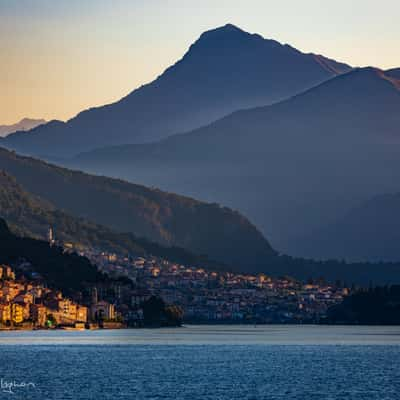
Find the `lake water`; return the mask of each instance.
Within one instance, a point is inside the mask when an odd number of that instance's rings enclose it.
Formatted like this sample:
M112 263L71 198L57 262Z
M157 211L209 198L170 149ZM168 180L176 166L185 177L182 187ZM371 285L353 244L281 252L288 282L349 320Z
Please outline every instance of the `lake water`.
M101 399L188 399L192 400L295 399L303 400L322 399L363 399L400 399L400 327L261 326L190 326L176 329L106 331L108 330L74 332L68 331L0 332L0 374L1 382L0 399Z

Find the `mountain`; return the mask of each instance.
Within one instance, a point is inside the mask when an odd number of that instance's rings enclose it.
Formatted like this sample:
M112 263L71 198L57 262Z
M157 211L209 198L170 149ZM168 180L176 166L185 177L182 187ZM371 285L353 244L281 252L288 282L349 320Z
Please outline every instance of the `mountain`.
M29 192L18 183L15 178L4 172L0 172L0 262L13 262L19 257L26 257L34 263L38 271L44 275L47 281L64 290L79 287L81 282L97 278L88 269L88 263L79 258L65 260L59 259L60 250L56 250L49 259L49 246L45 241L37 240L45 237L49 226L53 226L56 238L80 245L119 252L156 255L169 260L185 264L204 267L215 271L228 270L244 273L265 273L275 276L289 275L299 279L318 278L322 276L332 282L339 279L351 283L366 285L371 281L377 284L400 283L400 265L389 263L359 263L347 264L341 261L319 261L276 254L259 235L249 233L236 222L237 228L227 220L225 221L215 212L207 219L204 212L199 215L199 221L187 213L183 222L176 221L175 225L187 223L188 228L187 239L195 235L190 228L193 223L200 233L195 239L202 241L200 245L218 249L217 256L226 262L233 261L230 265L225 265L176 247L164 247L137 237L131 233L119 233L109 228L72 215L54 206L50 201ZM127 222L132 221L133 212L141 215L135 219L135 230L141 230L141 226L146 227L146 208L135 201L134 188L138 197L138 187L132 186L128 201L132 201L132 209L129 213L123 199L127 194L117 190L111 195L111 181L103 192L99 191L84 174L59 169L41 162L11 154L7 163L8 169L16 172L25 183L29 181L34 188L44 178L52 177L48 191L44 186L39 187L40 191L59 201L51 194L54 190L64 198L64 203L77 210L77 205L70 203L72 199L78 200L96 196L96 208L106 199L108 203L108 215L118 221L119 209ZM2 217L8 221L13 233L19 236L10 242L1 238ZM51 266L53 262L60 263L59 269L53 270ZM143 202L149 201L142 192L139 199ZM0 157L3 168L6 163L6 156ZM77 185L85 186L85 192L77 190ZM153 192L152 204L160 194ZM185 199L194 207L198 207L195 201ZM89 208L82 204L80 208L88 213ZM82 268L82 274L76 275L76 268ZM169 214L178 214L172 206ZM207 243L209 236L213 241L211 245ZM202 236L201 234L207 227L208 231ZM111 207L113 202L117 202L115 208ZM28 170L31 174L24 178Z
M9 229L6 222L0 218L0 264L11 264L19 260L24 259L31 263L34 271L42 276L50 288L61 289L66 294L80 290L84 290L86 285L92 285L96 283L108 281L107 277L97 271L97 268L91 264L87 258L81 257L75 254L69 254L63 253L63 249L56 247L50 247L47 242L30 238L21 238L13 234Z
M336 221L315 231L306 237L298 238L297 242L301 253L306 256L310 254L334 258L345 258L349 260L400 261L400 193L376 196L362 203L348 212Z
M47 122L43 119L33 119L25 118L15 124L9 125L0 125L0 136L5 136L12 133L19 131L28 131L40 125L42 125L46 123Z
M54 166L38 160L20 156L4 149L0 149L0 168L16 178L19 184L32 195L40 197L58 209L75 217L80 217L109 228L117 232L129 232L162 245L183 247L198 255L208 255L211 259L234 266L246 268L265 265L267 259L275 253L265 238L248 220L237 212L217 204L209 204L185 197L110 178L95 176ZM20 213L26 213L30 210L22 203ZM64 225L70 222L61 214L60 220L65 219ZM78 230L77 226L70 228L74 231ZM40 220L36 229L40 230Z
M29 237L43 240L47 239L48 228L52 228L57 240L66 243L71 243L77 248L93 248L104 251L116 252L120 254L151 255L158 256L173 262L217 269L225 268L225 266L211 261L204 257L200 257L183 249L175 247L164 247L142 238L137 238L131 233L116 233L110 229L81 218L76 218L53 206L50 202L28 192L10 175L0 170L0 218L4 218L12 231L22 237Z
M400 80L400 68L396 68L388 70L385 73L386 75L395 79L396 79Z
M332 79L299 95L274 105L239 111L206 126L188 133L175 135L153 144L109 147L82 154L67 164L88 171L110 175L209 201L220 202L241 211L253 221L280 251L293 254L298 250L296 239L333 220L361 201L375 194L397 191L400 174L399 138L400 120L400 81L375 68L360 68Z
M130 143L146 143L201 126L239 109L270 104L293 95L349 70L349 66L316 54L305 54L288 45L283 45L276 41L264 39L260 35L248 33L232 25L228 25L203 33L182 58L152 82L137 89L115 103L83 111L66 123L55 121L26 134L20 132L2 141L2 146L30 155L63 157L103 146Z

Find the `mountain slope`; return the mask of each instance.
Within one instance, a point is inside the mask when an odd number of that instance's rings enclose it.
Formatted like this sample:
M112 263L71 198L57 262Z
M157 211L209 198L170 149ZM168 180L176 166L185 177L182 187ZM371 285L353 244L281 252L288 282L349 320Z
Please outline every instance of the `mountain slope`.
M395 68L386 71L385 74L393 78L400 80L400 68Z
M33 119L25 118L15 124L9 125L0 125L0 137L3 136L19 131L27 131L32 129L40 125L42 125L46 123L47 122L43 119Z
M327 223L363 199L378 193L395 191L400 173L400 163L398 147L400 143L400 81L388 76L382 71L372 68L363 68L334 78L306 92L274 105L236 112L203 128L184 134L176 135L154 144L111 147L90 152L75 158L70 165L88 170L111 175L210 201L217 201L239 210L249 216L272 241L275 248L291 253L296 247L291 245L291 239L311 231L322 224Z
M307 255L311 254L327 256L333 258L346 258L350 260L400 261L400 193L376 196L362 203L348 212L344 216L333 223L318 230L307 237L299 238L297 243L302 254Z
M369 264L365 263L349 264L332 260L324 262L290 257L260 250L253 247L255 253L247 252L245 262L226 266L198 256L179 248L166 248L136 237L129 233L122 234L116 233L105 227L80 218L75 218L61 210L56 209L51 203L27 192L8 173L0 172L0 262L10 262L20 257L26 257L33 262L37 270L43 274L49 282L62 289L78 288L85 279L102 279L89 273L88 264L84 259L74 257L67 259L60 258L60 250L51 250L46 242L25 238L15 238L10 242L1 236L3 215L9 221L13 231L23 236L28 235L39 238L44 238L49 225L53 226L58 239L113 251L151 254L188 265L196 265L214 270L235 270L242 273L257 273L262 272L276 276L288 275L301 279L324 277L332 282L338 279L365 285L371 281L381 284L400 282L400 266L396 264ZM226 246L223 236L219 242L226 252L225 259L231 254L237 255L238 249L246 247L245 238L243 243L232 242L229 250ZM52 263L57 263L57 270L51 267ZM254 261L255 256L260 257L259 262ZM77 268L84 268L77 273ZM230 229L227 224L224 229Z
M128 232L166 246L177 246L185 248L199 255L207 255L214 260L235 266L249 267L253 265L264 265L268 257L275 254L268 242L248 220L238 213L216 204L208 204L184 197L109 178L90 175L57 167L31 158L19 156L4 149L0 149L0 168L15 177L25 190L50 202L56 207L74 216L81 217L120 232Z
M47 242L30 238L20 238L13 234L9 229L6 222L0 217L0 263L10 264L22 259L29 261L32 265L34 271L38 273L44 278L46 283L50 288L61 289L64 293L68 295L78 290L81 291L87 287L97 283L110 281L106 276L97 271L97 268L91 264L87 258L81 257L75 254L65 254L62 249L55 246L51 248Z
M347 65L313 54L305 54L289 46L248 33L232 25L227 25L222 27L203 33L183 57L154 81L137 89L116 103L84 111L66 123L56 122L49 128L45 126L34 130L28 134L19 133L3 140L2 145L27 154L40 155L64 156L99 147L116 144L151 142L173 134L195 128L217 119L235 110L272 103L300 92L351 68Z
M91 222L82 218L76 218L55 207L49 202L24 190L12 176L0 170L0 218L4 218L12 229L12 231L20 236L46 240L49 227L51 227L55 233L57 241L71 243L77 248L81 247L105 251L116 252L120 254L151 255L162 257L170 261L197 266L219 268L226 267L213 262L204 257L200 257L183 249L175 247L164 247L141 238L136 237L130 233L117 233L103 226Z

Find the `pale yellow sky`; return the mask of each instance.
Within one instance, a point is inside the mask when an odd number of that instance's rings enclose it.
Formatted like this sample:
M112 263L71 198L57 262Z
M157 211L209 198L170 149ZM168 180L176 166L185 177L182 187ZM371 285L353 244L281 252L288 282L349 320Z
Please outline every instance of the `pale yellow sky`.
M259 0L205 0L201 2L189 0L112 0L57 0L0 0L0 124L11 124L24 117L67 120L83 109L117 100L142 84L150 81L182 56L189 46L204 31L230 22L246 30L292 45L305 52L316 52L356 66L373 65L384 69L400 66L400 26L398 19L400 4L398 0L387 0L383 6L376 1L362 0L337 0L331 3L314 0L283 0L279 1Z

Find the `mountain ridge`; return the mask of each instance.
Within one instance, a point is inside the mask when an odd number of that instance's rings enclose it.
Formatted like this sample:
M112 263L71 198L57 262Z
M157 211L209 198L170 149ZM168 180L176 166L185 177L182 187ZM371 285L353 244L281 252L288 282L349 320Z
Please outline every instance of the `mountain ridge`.
M322 227L306 237L297 238L302 256L310 254L310 242L318 251L313 250L314 254L322 254L326 257L335 258L344 258L350 261L363 261L367 260L378 261L400 261L400 252L398 247L400 222L400 192L377 195L360 203L330 224Z
M24 131L22 132L28 131L38 126L45 124L47 121L43 119L22 118L19 122L9 125L0 125L0 137L8 135L14 133L18 131Z
M190 130L211 122L238 109L273 103L301 92L340 73L350 70L350 66L316 55L303 53L291 47L270 39L264 39L260 35L247 33L232 25L204 32L190 47L180 60L168 68L153 81L136 89L115 103L82 111L66 123L40 128L27 134L21 133L15 134L0 142L4 146L22 153L40 156L46 155L60 157L76 154L80 152L108 145L131 143L148 143L173 134Z
M399 264L387 263L359 263L349 264L334 260L323 262L298 258L275 254L266 258L262 264L256 265L249 263L234 266L221 264L178 248L166 248L129 234L120 234L81 218L76 218L56 208L46 200L26 192L12 176L0 170L0 245L2 262L10 262L22 257L32 260L36 267L60 287L67 289L79 286L81 282L80 276L84 277L87 273L78 270L82 267L87 270L82 258L69 259L73 264L62 265L59 272L52 268L47 259L47 254L51 253L58 258L63 251L56 246L50 247L47 241L42 240L46 235L49 226L53 227L57 240L70 242L79 248L80 245L102 251L114 251L120 254L151 255L161 257L167 260L190 266L195 266L215 271L234 271L238 273L265 273L275 276L289 275L300 279L317 278L323 276L333 282L338 279L365 285L372 281L383 284L387 283L400 282L400 273ZM4 216L12 228L12 233L4 221ZM70 267L75 271L72 275ZM13 236L11 243L9 236Z
M400 80L400 68L392 68L394 69L390 69L385 71L387 75L388 75L392 77Z
M28 157L22 157L13 152L0 148L0 168L16 178L25 190L50 202L58 208L76 217L80 217L107 227L117 232L130 232L138 237L142 237L165 246L175 246L184 248L200 256L206 255L211 259L230 265L248 265L253 264L262 265L267 257L276 254L269 243L254 226L242 214L217 204L205 203L186 197L102 176L95 176L59 167Z
M29 193L19 184L15 178L0 169L0 217L7 221L8 226L12 228L13 233L21 237L27 237L39 240L47 240L48 229L52 228L57 242L72 244L75 249L93 249L99 251L114 252L123 255L138 255L142 256L149 255L161 257L170 261L194 266L220 269L226 266L213 262L204 257L199 257L188 251L177 247L164 247L151 242L145 239L139 238L129 233L117 233L105 227L81 218L74 217L57 208L47 200Z
M395 147L399 144L400 108L400 92L397 80L387 76L386 72L371 67L357 69L329 80L300 94L273 105L238 111L208 125L183 134L174 135L153 144L133 145L105 148L80 155L66 164L93 172L107 174L207 200L217 201L245 212L270 239L275 248L291 253L289 238L305 229L313 230L356 204L364 198L377 193L395 191L396 173L400 163Z
M387 83L388 87L393 87L400 95L400 80L386 75L384 71L374 67L366 67L362 68L356 68L347 74L343 74L337 77L322 83L316 86L282 101L268 106L254 107L256 108L238 110L218 120L207 125L188 132L172 135L155 143L132 145L126 144L119 146L108 146L79 154L72 159L78 160L83 157L103 153L109 150L113 149L123 155L125 150L138 148L140 152L143 149L149 148L177 140L182 139L186 139L191 136L195 138L196 134L201 139L202 133L210 128L235 118L258 113L269 112L284 107L289 103L300 102L305 98L314 96L322 90L327 91L328 86L337 84L341 81L350 80L356 76L362 79L365 77L370 80ZM329 104L332 100L328 99L325 103ZM139 157L139 153L134 155ZM343 86L348 83L342 83ZM369 91L371 95L375 95ZM363 88L362 85L358 87Z

